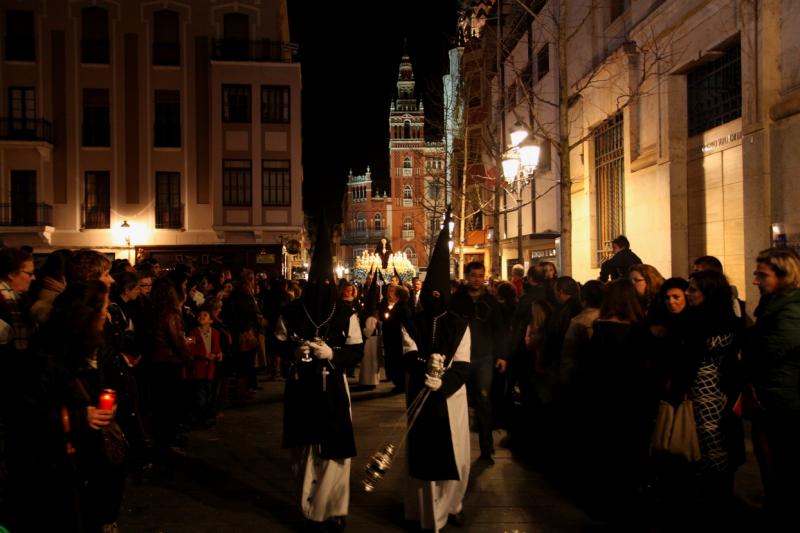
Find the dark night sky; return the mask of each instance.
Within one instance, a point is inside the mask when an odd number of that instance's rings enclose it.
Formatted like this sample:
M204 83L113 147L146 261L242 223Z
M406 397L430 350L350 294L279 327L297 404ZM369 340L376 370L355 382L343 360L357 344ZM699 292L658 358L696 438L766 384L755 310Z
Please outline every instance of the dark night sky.
M332 215L337 218L348 170L361 175L370 164L374 180L380 181L382 189L388 181L388 116L391 97L395 92L398 69L405 37L415 74L417 95L425 104L426 119L441 122L441 76L447 72L447 53L455 33L457 0L355 0L337 5L301 0L288 0L291 40L299 45L298 59L302 66L303 100L302 104L304 183L305 208L309 214L317 214L321 204L332 207ZM430 122L426 127L426 138L442 137Z

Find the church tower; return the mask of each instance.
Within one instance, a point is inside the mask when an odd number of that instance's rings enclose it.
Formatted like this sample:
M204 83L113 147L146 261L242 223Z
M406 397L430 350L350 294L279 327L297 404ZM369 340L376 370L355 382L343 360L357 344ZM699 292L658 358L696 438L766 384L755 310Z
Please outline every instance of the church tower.
M409 54L404 49L399 68L396 95L390 106L389 123L389 168L394 214L392 222L393 250L404 251L409 259L420 266L427 266L427 254L423 245L426 233L424 207L421 198L424 193L425 177L425 147L424 126L425 120L423 104L416 98L414 74Z

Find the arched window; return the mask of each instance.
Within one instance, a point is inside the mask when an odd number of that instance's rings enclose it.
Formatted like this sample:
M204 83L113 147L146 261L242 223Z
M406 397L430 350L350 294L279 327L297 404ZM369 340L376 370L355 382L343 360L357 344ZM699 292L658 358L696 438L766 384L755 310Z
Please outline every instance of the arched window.
M409 201L409 202L413 200L413 191L411 185L405 185L403 189L403 198L404 202Z
M404 123L404 127L403 138L407 138L405 139L411 138L411 126L410 121L406 120Z
M411 169L412 167L412 161L410 157L405 157L403 161L403 168L406 169Z
M414 248L410 246L409 246L404 249L404 252L406 256L406 257L412 264L416 265L417 261L417 257Z
M408 216L406 217L405 217L403 221L403 225L402 229L405 231L412 230L414 229L413 225L413 221L412 217Z
M88 64L108 64L110 56L109 49L109 30L108 13L106 9L94 6L82 9L81 34L81 62Z
M361 232L365 232L366 230L366 219L365 219L363 214L359 213L358 213L356 217L356 231Z
M373 218L373 224L374 230L378 231L382 231L383 227L382 221L382 217L381 213L375 213L375 214Z
M180 65L179 15L177 12L169 10L160 10L153 13L153 65L165 65L176 66Z

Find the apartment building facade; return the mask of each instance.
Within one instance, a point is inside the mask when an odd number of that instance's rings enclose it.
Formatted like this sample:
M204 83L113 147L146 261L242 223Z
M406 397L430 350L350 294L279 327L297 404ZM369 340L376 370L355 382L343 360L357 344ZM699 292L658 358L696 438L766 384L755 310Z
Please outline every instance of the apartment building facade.
M301 66L292 59L296 48L290 41L286 0L212 3L82 0L59 1L33 0L10 3L3 11L0 80L5 98L0 99L0 236L7 245L30 244L38 253L60 248L90 247L133 260L140 253L173 247L187 260L208 261L209 254L192 254L193 245L219 245L211 256L218 258L228 253L224 245L245 244L261 247L265 265L283 265L283 243L303 237L300 113Z

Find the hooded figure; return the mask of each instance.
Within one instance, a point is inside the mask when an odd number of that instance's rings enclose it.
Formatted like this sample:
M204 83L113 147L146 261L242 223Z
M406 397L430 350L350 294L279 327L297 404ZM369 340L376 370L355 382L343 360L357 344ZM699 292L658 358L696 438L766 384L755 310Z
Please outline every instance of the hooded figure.
M376 245L375 252L380 257L383 269L387 269L389 257L392 253L392 249L391 244L385 237L380 239L379 243Z
M367 292L363 317L364 356L361 362L359 373L359 383L363 389L374 389L380 381L380 372L379 355L381 347L381 317L379 317L379 294L377 283L373 282Z
M304 516L315 527L342 530L348 512L350 460L356 453L351 416L349 392L344 369L358 364L362 357L363 341L357 317L347 306L337 305L328 225L323 214L319 219L316 242L307 285L303 296L293 301L284 310L276 323L275 337L283 346L286 357L293 362L286 380L284 399L283 446L293 449L293 469L300 483L300 505Z
M407 401L409 406L425 388L431 391L408 435L408 460L410 477L405 500L405 516L407 520L419 520L422 528L438 530L451 521L459 525L463 522L462 505L468 482L470 466L470 446L466 383L469 375L470 353L470 333L466 322L448 309L450 293L449 284L449 272L448 225L446 220L440 233L430 261L421 293L423 310L414 317L414 331L410 332L403 326L403 351L408 373ZM443 375L436 377L436 367L445 369Z

